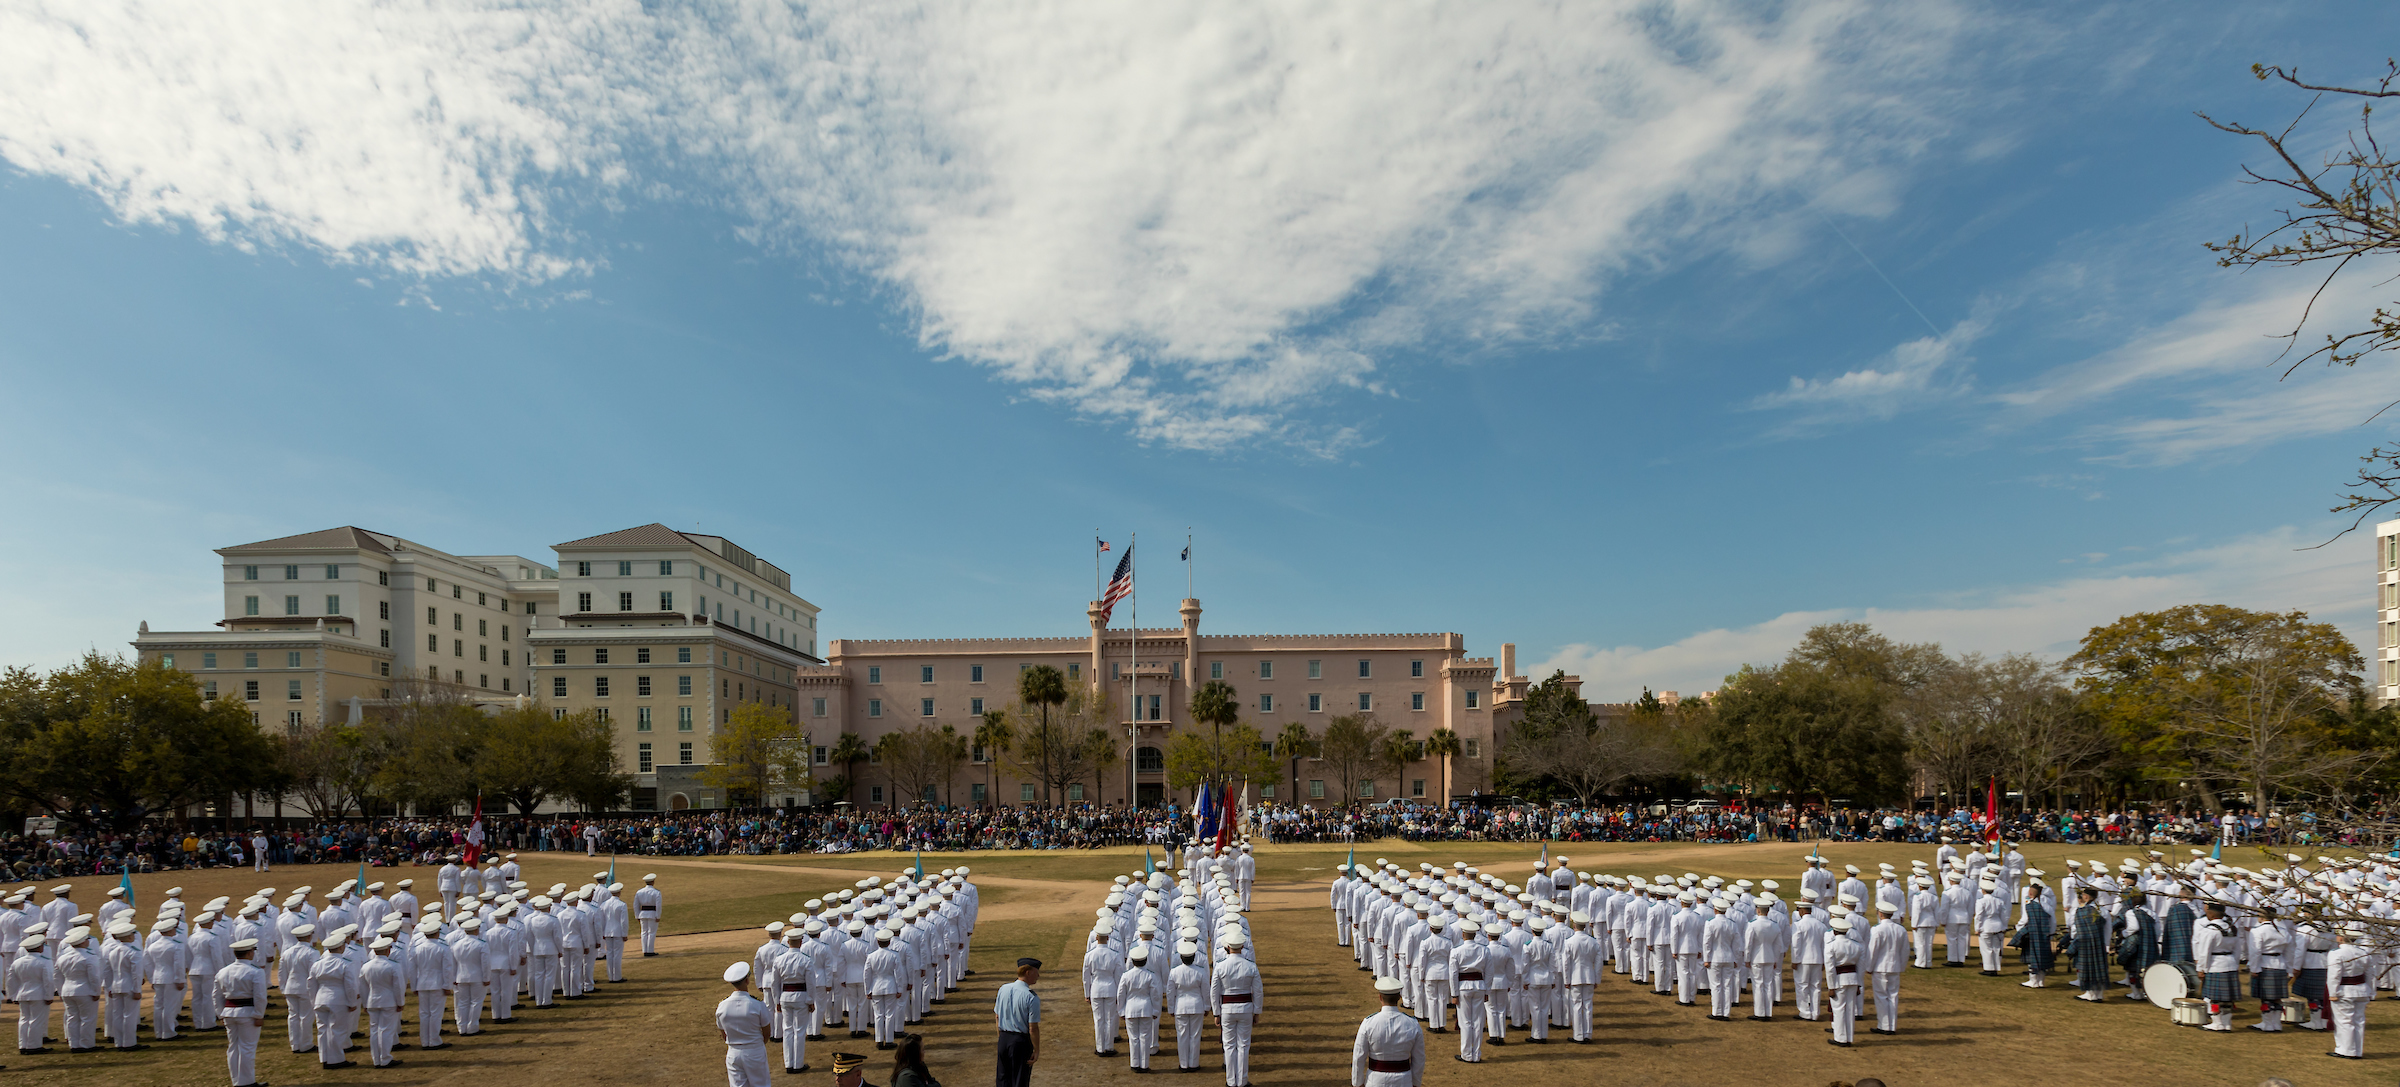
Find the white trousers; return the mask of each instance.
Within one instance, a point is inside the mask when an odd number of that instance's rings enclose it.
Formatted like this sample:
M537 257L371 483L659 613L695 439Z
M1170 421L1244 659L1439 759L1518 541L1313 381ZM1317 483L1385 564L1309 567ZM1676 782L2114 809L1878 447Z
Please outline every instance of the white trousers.
M1506 990L1496 990L1489 987L1480 990L1480 1002L1485 1012L1486 1031L1491 1038L1505 1040L1508 1025L1506 1010L1509 995Z
M262 1022L259 1018L235 1018L226 1020L227 1050L227 1067L233 1087L248 1087L256 1081L255 1068L256 1053Z
M397 1006L388 1008L370 1008L368 1012L368 1050L371 1064L376 1067L382 1067L390 1062L401 1024L401 1009Z
M440 989L417 990L420 1034L420 1048L431 1048L441 1044L441 1033L447 995Z
M1732 964L1717 964L1706 968L1710 988L1712 1017L1729 1017L1739 992L1739 980L1736 967Z
M352 1010L347 1006L333 1007L317 1006L314 1017L317 1029L317 1047L321 1065L339 1064L343 1061L348 1039Z
M1649 977L1649 954L1646 940L1629 938L1618 963L1618 973L1629 973L1632 981L1637 984L1646 982Z
M1697 990L1703 979L1701 975L1701 960L1699 954L1677 954L1673 956L1675 972L1674 979L1676 1001L1687 1004L1695 1002Z
M1968 925L1964 923L1953 923L1945 926L1945 961L1963 964L1966 960L1966 953L1969 943Z
M491 973L487 987L491 1000L493 1021L498 1022L508 1022L513 1020L513 1009L517 989L515 977L505 972Z
M727 1048L725 1061L729 1087L770 1087L771 1073L765 1045L731 1046Z
M1779 964L1770 962L1751 964L1753 1008L1753 1015L1763 1018L1772 1018L1775 1003L1780 999L1781 969Z
M478 1033L480 1029L480 1017L484 985L474 982L458 982L455 989L453 1004L458 1031L463 1035Z
M1116 1000L1113 996L1088 998L1093 1021L1093 1031L1096 1052L1113 1055L1118 1020L1115 1013Z
M1875 988L1874 998L1877 1030L1896 1031L1899 1002L1899 973L1884 971L1870 974Z
M854 1034L867 1032L870 1028L869 1020L871 1006L867 998L863 981L843 982L839 987L845 1022Z
M1540 986L1523 989L1530 1016L1530 1037L1539 1040L1547 1040L1549 1032L1550 1006L1555 995L1555 986Z
M1474 1025L1477 1019L1481 1018L1485 1010L1485 991L1478 988L1461 990L1458 995L1458 1004L1460 1028L1459 1056L1468 1061L1473 1062L1481 1060L1484 1032L1476 1029Z
M47 1001L25 1001L16 1003L18 1030L18 1046L22 1051L43 1047L49 1019L49 1010Z
M1253 1018L1251 1012L1228 1012L1220 1013L1220 1035L1226 1070L1227 1087L1243 1087L1249 1083L1249 1060L1251 1051Z
M1795 998L1799 1018L1813 1022L1819 1018L1820 1001L1824 990L1825 969L1823 963L1796 963L1792 966Z
M1124 1020L1130 1054L1130 1067L1137 1069L1148 1069L1150 1065L1150 1056L1156 1044L1158 1019L1153 1016L1129 1017Z
M187 987L192 1001L191 1013L193 1029L197 1031L210 1029L216 1026L220 1007L214 995L214 974L190 974Z
M1205 1018L1204 1013L1195 1012L1175 1015L1176 1052L1178 1068L1199 1068L1199 1054Z
M1571 1037L1579 1041L1591 1038L1592 1032L1593 986L1586 984L1564 986L1567 1009L1567 1024L1571 1032Z
M306 998L287 1000L287 1033L290 1050L295 1053L304 1053L314 1048L315 1042L314 1007ZM172 1022L171 1012L167 1017L167 1022Z
M806 1039L809 1032L807 1022L809 1004L802 1002L777 1005L777 1017L782 1029L783 1065L789 1071L807 1066Z
M1835 1041L1846 1043L1852 1041L1854 1036L1854 1020L1858 1014L1862 1003L1862 990L1858 985L1835 986L1832 991L1831 1010L1832 1025Z
M140 995L138 991L132 992L110 992L104 1014L108 1036L118 1048L129 1048L137 1044Z
M1987 972L1994 973L2000 972L2005 934L1998 932L1982 933L1979 942L1982 959L1982 969Z
M62 998L65 1040L70 1049L90 1049L96 1047L97 1040L98 1000L97 996L70 996Z
M622 967L625 939L621 936L604 937L604 947L606 959L608 980L615 982L623 980Z
M554 972L557 961L554 957L537 955L530 959L528 970L535 1008L546 1008L552 1006L555 987Z
M902 993L872 994L870 998L872 1006L872 1027L875 1041L879 1044L892 1041L900 1026Z
M1348 947L1352 946L1349 918L1347 911L1335 911L1334 918L1337 946Z
M650 955L655 954L655 944L658 921L654 918L642 918L640 922L640 930L641 950L644 955Z
M1911 929L1913 955L1912 964L1918 967L1931 967L1932 961L1934 927L1929 926Z
M2346 1056L2364 1056L2365 1013L2368 1002L2364 999L2335 999L2330 1002L2334 1052Z
M1450 982L1441 978L1422 983L1417 1002L1417 1011L1428 1027L1434 1030L1444 1029L1446 1025L1445 1015L1450 997Z

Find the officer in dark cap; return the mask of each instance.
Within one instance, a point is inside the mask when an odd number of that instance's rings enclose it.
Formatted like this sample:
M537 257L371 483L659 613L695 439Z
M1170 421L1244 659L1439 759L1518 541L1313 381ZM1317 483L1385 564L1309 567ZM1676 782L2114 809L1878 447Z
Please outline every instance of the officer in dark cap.
M1038 959L1028 957L1017 960L1017 980L1000 987L995 1004L998 1033L995 1087L1029 1087L1031 1066L1040 1056L1040 1000L1033 991L1042 965Z
M867 1058L862 1055L850 1053L835 1053L833 1057L833 1071L835 1087L874 1087L865 1082L863 1076L863 1067Z

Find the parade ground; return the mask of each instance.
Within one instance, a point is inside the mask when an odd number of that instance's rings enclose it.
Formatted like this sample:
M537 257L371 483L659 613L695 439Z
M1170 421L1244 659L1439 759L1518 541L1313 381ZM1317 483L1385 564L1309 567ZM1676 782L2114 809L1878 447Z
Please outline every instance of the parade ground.
M1940 1084L2157 1084L2253 1086L2274 1075L2300 1086L2389 1084L2400 1067L2400 1002L2376 1000L2369 1010L2365 1062L2329 1058L2330 1035L2309 1032L2213 1034L2169 1024L2167 1012L2112 989L2107 1005L2083 1003L2055 971L2046 990L1939 966L1904 973L1899 1036L1859 1034L1855 1049L1831 1048L1822 1025L1795 1020L1787 1000L1774 1023L1713 1022L1610 973L1597 991L1593 1044L1527 1044L1520 1030L1476 1067L1455 1062L1457 1034L1428 1035L1429 1085L1508 1083L1811 1087L1875 1076L1893 1087ZM596 997L520 1016L434 1053L399 1048L400 1068L320 1070L316 1057L287 1051L280 993L261 1038L257 1074L267 1084L477 1085L534 1083L708 1085L724 1083L723 1050L711 1019L726 964L748 958L763 939L761 926L797 911L805 900L869 876L894 876L912 860L902 853L825 856L618 858L617 877L632 887L654 872L667 903L657 958L641 958L630 940L623 984L602 984ZM1132 1082L1125 1056L1095 1057L1090 1018L1077 988L1081 941L1110 877L1141 869L1141 849L925 855L931 869L968 865L982 896L969 979L923 1024L930 1068L949 1087L979 1087L993 1076L992 998L1020 955L1043 959L1044 1045L1033 1083L1069 1087ZM1348 1084L1352 1033L1377 1004L1368 978L1334 942L1326 889L1347 846L1261 846L1252 922L1266 992L1255 1036L1252 1082L1258 1086ZM226 1082L222 1034L187 1035L134 1053L0 1055L10 1082L121 1087L209 1087ZM1795 896L1808 845L1568 845L1555 846L1578 870L1779 880L1786 898ZM358 873L355 866L284 866L265 876L235 868L136 876L137 913L146 921L167 887L183 886L185 902L312 884L321 892ZM1358 846L1359 860L1446 864L1459 859L1521 882L1541 845L1384 842ZM839 1048L869 1054L867 1082L889 1084L890 1055L836 1031L808 1048L812 1071L776 1083L831 1084L831 1054ZM610 864L607 858L527 853L519 857L529 884L580 883ZM1931 858L1930 846L1846 844L1825 850L1835 867ZM2126 846L2032 846L2023 851L2055 880L2066 859L2121 861ZM1224 1075L1212 1028L1203 1047L1202 1071L1173 1080L1182 1087L1217 1087ZM89 910L116 878L76 878L73 898ZM432 882L433 868L369 869L370 880ZM1162 1024L1158 1067L1173 1076L1173 1032ZM2259 868L2263 853L2229 851L2226 862ZM401 1037L414 1039L413 1007ZM2236 1024L2257 1022L2253 1003Z

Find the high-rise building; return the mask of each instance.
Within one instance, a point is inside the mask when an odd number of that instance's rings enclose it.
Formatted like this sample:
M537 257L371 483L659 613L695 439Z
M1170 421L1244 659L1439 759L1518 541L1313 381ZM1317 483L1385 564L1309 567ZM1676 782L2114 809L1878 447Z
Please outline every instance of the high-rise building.
M2379 522L2376 530L2375 549L2376 639L2371 659L2369 680L2380 704L2400 701L2400 520Z

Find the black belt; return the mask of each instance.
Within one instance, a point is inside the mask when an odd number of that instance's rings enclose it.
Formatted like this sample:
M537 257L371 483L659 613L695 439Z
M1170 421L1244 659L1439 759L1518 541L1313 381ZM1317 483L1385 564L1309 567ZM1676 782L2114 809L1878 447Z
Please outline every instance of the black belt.
M806 991L807 985L786 984L781 986L781 992L793 992Z
M1410 1071L1414 1065L1408 1060L1392 1061L1381 1060L1369 1058L1368 1067L1371 1072L1394 1073L1404 1073Z
M223 1006L229 1008L244 1008L254 1006L254 1001L248 998L238 999L229 998L224 1001Z
M1456 980L1463 982L1466 981L1482 981L1484 976L1480 971L1465 971L1458 974Z
M1237 994L1226 994L1220 997L1220 1003L1249 1003L1252 999L1252 993L1239 993Z
M2342 985L2362 985L2366 983L2367 979L2366 975L2357 975L2355 976L2346 976L2341 978L2338 983Z
M1836 974L1849 974L1857 972L1857 966L1853 964L1849 965L1839 965L1835 967Z

